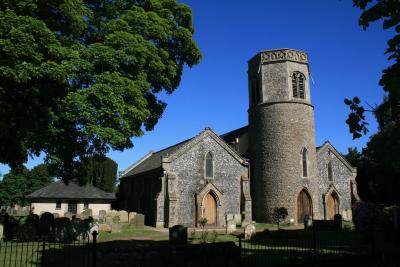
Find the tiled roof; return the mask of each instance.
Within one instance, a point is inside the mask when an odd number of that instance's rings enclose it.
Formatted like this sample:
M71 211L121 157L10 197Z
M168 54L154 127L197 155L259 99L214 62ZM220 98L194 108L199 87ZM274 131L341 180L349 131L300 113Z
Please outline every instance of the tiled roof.
M73 182L69 182L68 185L62 181L54 182L47 186L37 190L27 196L28 199L54 199L52 198L61 199L91 199L112 200L116 200L115 194L106 192L90 184L84 186L80 186Z

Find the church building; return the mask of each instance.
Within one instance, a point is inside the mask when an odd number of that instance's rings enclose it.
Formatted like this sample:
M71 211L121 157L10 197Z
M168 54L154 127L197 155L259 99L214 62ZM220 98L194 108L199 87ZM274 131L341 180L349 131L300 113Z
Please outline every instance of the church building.
M244 223L253 221L260 222L273 222L273 208L285 207L288 211L288 219L294 223L302 223L306 216L315 219L333 219L335 214L340 214L347 220L351 220L351 201L358 198L355 185L356 169L327 141L317 148L315 144L314 107L311 102L308 58L305 52L289 49L279 49L259 52L248 63L249 121L248 125L219 136L208 127L194 137L162 150L149 153L123 171L120 178L120 191L119 195L121 208L145 214L145 224L160 227L170 227L177 224L196 227L201 218L206 218L209 225L224 226L228 217L239 218Z

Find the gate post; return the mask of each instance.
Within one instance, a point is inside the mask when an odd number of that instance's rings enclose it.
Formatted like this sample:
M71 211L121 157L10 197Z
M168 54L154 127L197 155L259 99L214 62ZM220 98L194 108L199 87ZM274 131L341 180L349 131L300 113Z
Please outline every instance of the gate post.
M96 267L97 265L96 257L97 255L97 235L98 235L97 231L93 231L92 235L93 237L93 243L92 260L92 267Z

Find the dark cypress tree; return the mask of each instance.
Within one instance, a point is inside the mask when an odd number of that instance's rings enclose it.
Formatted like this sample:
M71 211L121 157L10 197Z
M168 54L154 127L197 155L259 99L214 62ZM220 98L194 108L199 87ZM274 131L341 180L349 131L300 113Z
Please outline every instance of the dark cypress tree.
M89 157L83 161L83 177L82 181L90 183L95 186L107 192L115 192L115 187L117 176L117 172L118 166L116 162L109 158L105 157L96 156L94 157Z

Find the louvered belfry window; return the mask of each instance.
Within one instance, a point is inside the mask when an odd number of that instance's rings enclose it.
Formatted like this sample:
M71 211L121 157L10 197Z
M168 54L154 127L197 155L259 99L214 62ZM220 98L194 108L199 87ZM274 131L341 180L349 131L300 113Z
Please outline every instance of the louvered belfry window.
M305 77L302 73L298 72L294 72L292 76L292 82L293 96L294 98L298 98L305 99Z
M211 153L209 151L206 156L205 164L206 166L205 165L206 173L206 177L208 178L212 178L213 176L213 157Z

